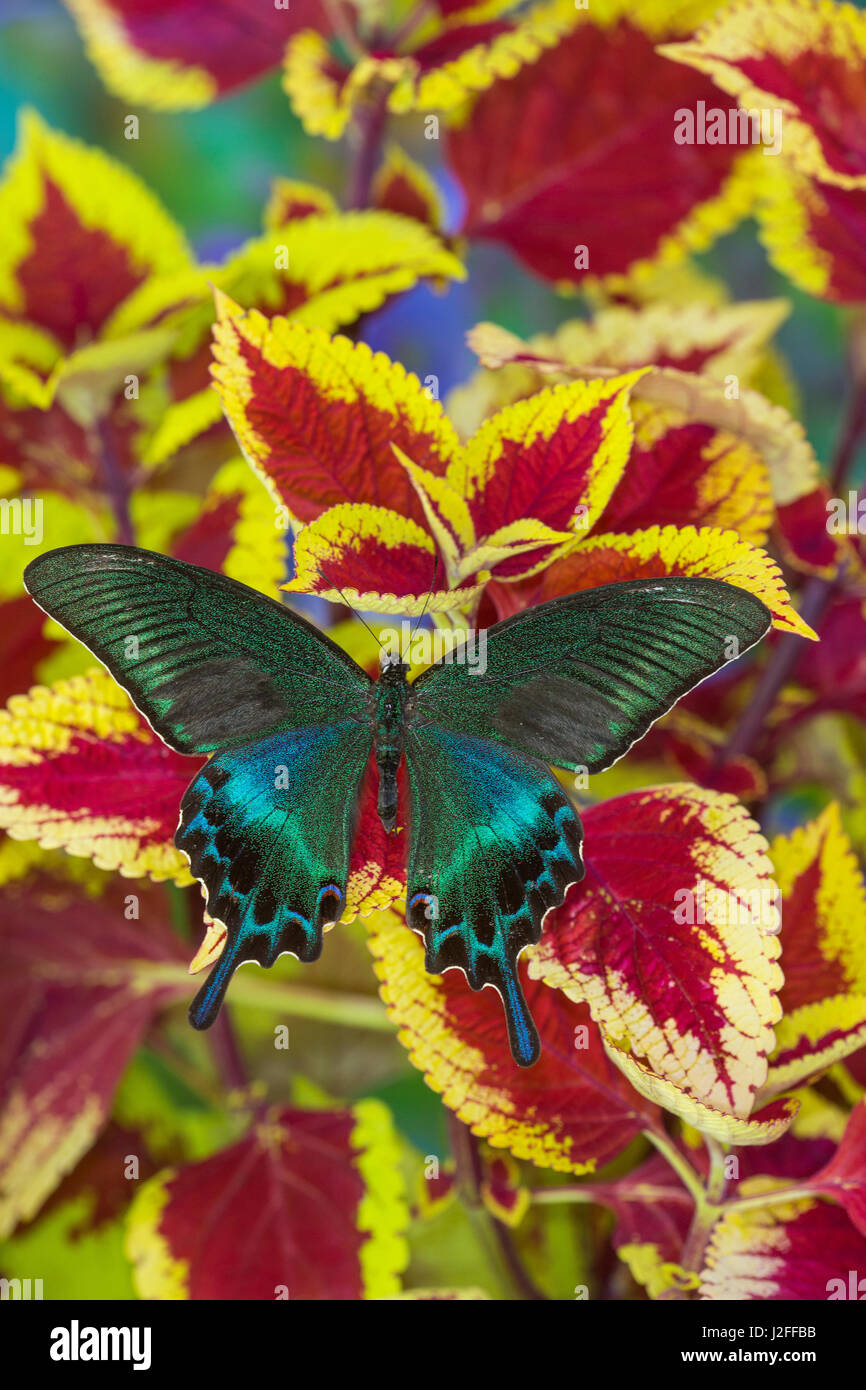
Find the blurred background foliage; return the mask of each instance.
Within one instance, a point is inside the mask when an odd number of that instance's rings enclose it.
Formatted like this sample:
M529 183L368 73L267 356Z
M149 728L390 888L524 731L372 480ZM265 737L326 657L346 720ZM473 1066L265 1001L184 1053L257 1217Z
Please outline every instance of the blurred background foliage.
M0 0L0 154L4 159L14 146L16 113L22 105L33 104L52 125L103 148L129 165L149 184L184 227L201 259L216 258L260 230L261 213L272 178L282 175L319 183L340 198L347 186L349 155L346 139L337 144L308 137L292 113L276 73L237 94L192 114L140 111L140 140L123 138L128 106L108 94L86 58L70 17L59 0ZM468 254L469 279L441 296L425 284L365 320L364 338L423 377L432 372L439 378L441 396L470 375L476 363L463 338L468 327L488 318L522 335L545 331L582 312L574 298L559 295L496 246L475 244ZM753 222L749 219L697 263L725 281L734 300L786 296L794 307L777 340L797 382L801 415L820 460L827 461L845 391L842 309L801 294L768 265ZM425 140L421 116L391 118L390 135L431 171L446 201L450 230L461 222L461 193L443 163L442 141ZM852 485L866 477L866 456L861 455L852 474Z

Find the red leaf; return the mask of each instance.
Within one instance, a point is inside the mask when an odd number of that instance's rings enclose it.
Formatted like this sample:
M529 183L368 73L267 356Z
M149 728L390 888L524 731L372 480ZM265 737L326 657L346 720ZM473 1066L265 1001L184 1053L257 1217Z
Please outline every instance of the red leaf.
M407 1218L398 1166L399 1154L387 1112L377 1101L363 1101L348 1111L271 1110L259 1120L245 1139L202 1162L164 1172L140 1191L131 1210L128 1249L137 1267L137 1284L142 1297L232 1300L351 1300L394 1293L407 1254L400 1234Z
M0 1228L8 1233L18 1219L31 1217L65 1174L90 1146L108 1113L116 1085L154 1014L166 1003L189 992L182 975L176 985L147 974L150 967L175 962L183 972L182 949L167 924L166 902L161 889L136 887L138 919L128 919L128 886L119 883L99 901L88 901L79 889L44 878L8 886L5 919L0 935L0 1086L3 1102Z
M654 1125L659 1110L635 1092L607 1056L586 1006L573 1004L561 993L530 979L522 966L520 980L542 1041L542 1059L530 1069L517 1068L509 1051L499 1000L491 988L472 994L458 970L436 978L425 973L423 944L397 915L382 913L371 922L371 950L375 954L385 1002L415 1065L425 1072L428 1083L479 1136L541 1166L578 1173L593 1171L620 1152L640 1130Z
M740 151L734 146L683 146L674 142L675 113L680 107L694 110L699 100L725 109L732 104L703 75L688 73L656 53L653 41L625 19L607 28L584 23L512 78L498 80L475 104L469 117L450 137L450 156L468 200L464 231L505 243L533 270L552 281L580 281L587 272L597 277L625 271L635 260L656 256L663 239L675 233L682 222L708 199L718 197ZM576 243L589 249L589 269L575 267Z

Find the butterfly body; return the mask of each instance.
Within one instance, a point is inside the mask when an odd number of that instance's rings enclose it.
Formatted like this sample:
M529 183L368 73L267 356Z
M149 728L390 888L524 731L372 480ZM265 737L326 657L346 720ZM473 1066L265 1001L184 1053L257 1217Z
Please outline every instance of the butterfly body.
M495 986L503 1001L511 1050L518 1065L531 1065L539 1055L539 1039L521 991L517 957L541 936L545 917L583 876L581 819L550 767L593 773L614 763L684 693L727 662L728 645L742 653L767 631L771 615L753 595L719 580L653 579L610 584L538 605L486 630L485 671L443 659L410 683L405 663L389 662L376 682L328 637L289 609L225 576L126 545L80 545L42 554L25 569L25 586L42 608L88 646L124 688L159 736L180 753L209 756L183 795L175 840L204 889L209 913L226 927L226 946L189 1012L195 1028L213 1023L235 968L249 960L269 967L284 951L311 962L321 953L323 930L343 915L365 772L373 755L379 772L378 815L391 835L405 818L407 857L406 921L423 936L428 970L460 969L473 989ZM407 814L398 805L398 774L406 769Z
M374 746L379 778L377 810L385 830L393 835L397 829L398 797L398 773L403 754L406 720L413 703L412 689L407 680L408 666L400 661L386 663L375 686L375 725Z

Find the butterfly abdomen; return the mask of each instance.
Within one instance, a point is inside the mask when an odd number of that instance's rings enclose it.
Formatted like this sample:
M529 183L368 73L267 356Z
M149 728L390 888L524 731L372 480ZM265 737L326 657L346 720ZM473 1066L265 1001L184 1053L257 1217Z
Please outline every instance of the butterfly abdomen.
M400 662L387 665L383 670L376 688L375 721L375 749L379 780L377 811L384 827L390 833L396 832L398 808L398 772L403 753L405 725L410 705L414 697L406 679L408 667Z

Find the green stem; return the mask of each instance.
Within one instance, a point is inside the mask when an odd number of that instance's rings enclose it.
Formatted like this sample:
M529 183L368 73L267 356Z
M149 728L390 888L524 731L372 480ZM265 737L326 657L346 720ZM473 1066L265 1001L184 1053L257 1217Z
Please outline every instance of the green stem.
M208 1039L213 1057L224 1086L228 1092L244 1092L248 1084L248 1078L229 1007L224 1003L217 1018L208 1033Z
M539 1205L552 1205L564 1203L581 1203L603 1205L609 1205L611 1192L589 1183L567 1184L550 1187L529 1189L529 1194L532 1202ZM640 1197L642 1201L663 1200L669 1199L671 1194L669 1188L641 1184Z
M240 970L233 978L231 990L234 1004L282 1011L293 1016L391 1034L395 1030L380 1001L375 997L345 993L332 993L308 987L260 979L251 971ZM141 962L136 964L136 975L155 984L189 984L190 976L183 966Z
M680 1263L682 1269L688 1273L699 1273L703 1267L706 1248L713 1229L720 1215L720 1207L705 1202L697 1207L683 1247Z
M644 1130L645 1136L668 1162L677 1174L693 1198L698 1208L702 1209L708 1202L707 1194L699 1174L683 1156L667 1136L654 1130Z
M484 1207L481 1195L483 1168L477 1140L470 1129L451 1110L446 1111L455 1166L458 1191L470 1219L477 1230L479 1218L483 1221L486 1231L492 1234L511 1281L520 1298L530 1301L546 1301L546 1295L539 1290L525 1268L510 1229Z
M807 1186L794 1186L778 1189L746 1198L734 1200L725 1204L723 1209L725 1214L732 1212L740 1213L751 1210L757 1210L773 1205L821 1197L825 1194L815 1189L811 1189Z
M725 1173L725 1150L717 1140L709 1136L705 1136L705 1142L710 1158L710 1173L707 1185L707 1196L711 1203L718 1204L723 1201L727 1179Z

